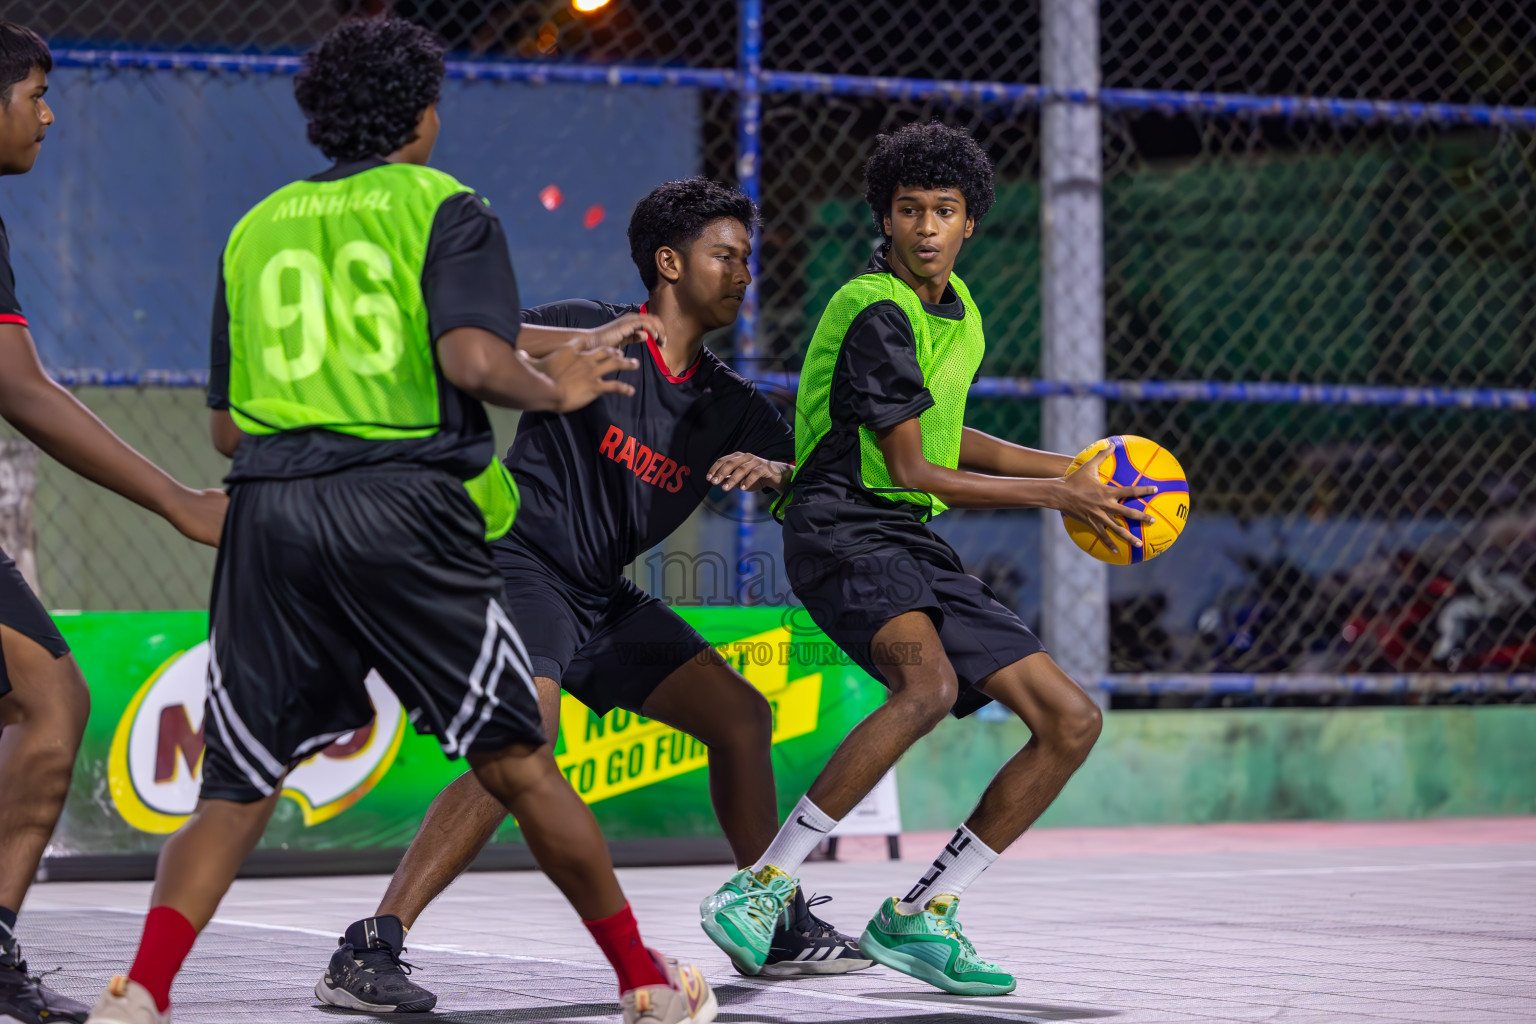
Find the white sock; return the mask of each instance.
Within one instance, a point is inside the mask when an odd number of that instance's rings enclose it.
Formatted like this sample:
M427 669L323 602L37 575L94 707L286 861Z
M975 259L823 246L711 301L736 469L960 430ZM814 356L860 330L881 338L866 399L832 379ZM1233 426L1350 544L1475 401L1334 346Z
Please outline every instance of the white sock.
M754 875L772 865L792 877L806 859L836 826L837 821L826 814L811 801L808 796L804 796L799 801L764 854L752 867Z
M930 900L942 894L958 897L1000 856L981 841L963 824L957 831L931 866L896 908L899 913L912 914L922 911Z

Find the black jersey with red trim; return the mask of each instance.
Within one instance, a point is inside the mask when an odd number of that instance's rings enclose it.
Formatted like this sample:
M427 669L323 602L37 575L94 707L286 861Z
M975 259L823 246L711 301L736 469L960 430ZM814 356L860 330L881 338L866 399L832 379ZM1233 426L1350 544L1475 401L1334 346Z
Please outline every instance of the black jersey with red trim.
M628 345L624 354L639 361L638 369L620 372L617 378L635 386L634 395L605 394L585 408L566 414L524 413L506 461L518 484L522 501L511 532L500 542L530 550L572 583L593 593L606 593L618 582L626 565L670 534L690 516L711 489L706 474L718 458L741 450L782 463L794 460L793 432L770 401L705 347L684 374L672 376L654 343L648 338ZM595 328L645 306L569 300L522 310L523 323L566 328Z
M11 265L8 235L3 220L0 220L0 323L9 323L27 326L27 322L16 295L14 271Z

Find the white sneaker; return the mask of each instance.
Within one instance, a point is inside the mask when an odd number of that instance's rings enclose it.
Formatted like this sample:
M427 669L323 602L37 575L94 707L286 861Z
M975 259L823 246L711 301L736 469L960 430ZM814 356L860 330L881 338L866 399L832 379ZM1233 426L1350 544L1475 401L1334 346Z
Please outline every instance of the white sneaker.
M170 1024L171 1019L169 1013L160 1013L152 996L142 985L123 976L117 976L112 978L103 994L86 1020L86 1024Z

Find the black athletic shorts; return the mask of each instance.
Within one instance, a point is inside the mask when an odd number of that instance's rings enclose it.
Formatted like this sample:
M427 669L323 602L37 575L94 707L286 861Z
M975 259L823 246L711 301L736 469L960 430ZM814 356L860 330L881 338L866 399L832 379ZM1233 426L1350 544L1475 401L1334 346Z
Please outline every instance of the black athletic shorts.
M53 621L12 559L0 549L0 623L36 641L57 659L70 653L70 649ZM0 652L0 697L4 697L12 688L4 662L3 652Z
M595 594L575 586L550 568L543 558L510 535L492 545L493 555L506 583L506 602L529 651L534 675L553 679L595 713L605 714L616 706L638 713L655 688L676 669L711 646L707 640L666 605L624 578L607 594Z
M544 741L526 651L502 603L503 583L484 541L484 521L460 479L423 467L380 466L303 479L244 482L231 486L229 512L215 570L211 607L209 692L202 797L248 802L273 792L285 772L336 738L367 724L375 714L363 681L374 667L398 697L418 731L436 736L449 757Z
M942 538L916 519L854 503L827 501L790 506L784 521L784 558L791 586L814 622L857 664L885 686L890 684L871 659L872 638L888 621L908 611L925 610L934 621L946 653L956 673L960 689L952 714L963 718L992 700L976 686L996 671L1043 650L1043 645L1014 612L1001 604L984 582L964 571L958 556ZM890 651L884 660L901 656L901 652Z

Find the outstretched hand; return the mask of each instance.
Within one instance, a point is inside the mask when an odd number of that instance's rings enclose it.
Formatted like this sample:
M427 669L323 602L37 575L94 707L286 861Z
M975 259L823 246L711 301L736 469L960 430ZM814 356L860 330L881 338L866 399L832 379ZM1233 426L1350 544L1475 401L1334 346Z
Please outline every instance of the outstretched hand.
M782 492L793 475L793 464L776 462L743 452L737 452L722 457L716 461L707 474L708 481L729 491L735 488L745 491L777 490Z
M620 348L648 333L661 347L665 345L665 327L658 316L648 313L628 313L601 327L593 328L585 338L581 339L582 347L590 349L601 348Z
M1149 513L1124 506L1123 502L1157 493L1156 486L1106 486L1099 478L1099 467L1111 451L1107 447L1065 478L1064 496L1058 507L1062 513L1087 525L1112 552L1119 552L1111 534L1136 547L1143 545L1131 534L1124 523L1129 520L1150 523L1156 521Z
M548 376L555 384L557 395L555 412L563 413L582 408L604 394L633 395L634 387L627 383L607 378L607 374L638 368L638 360L624 357L618 349L611 347L586 347L582 338L559 347L534 363L535 367Z

